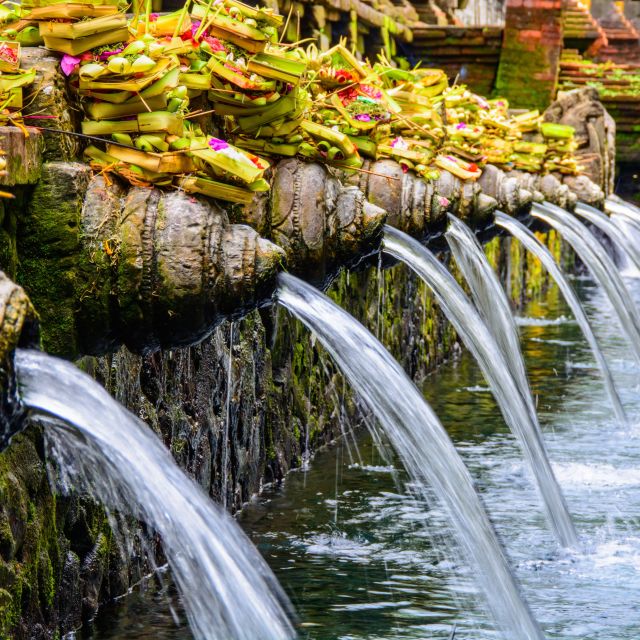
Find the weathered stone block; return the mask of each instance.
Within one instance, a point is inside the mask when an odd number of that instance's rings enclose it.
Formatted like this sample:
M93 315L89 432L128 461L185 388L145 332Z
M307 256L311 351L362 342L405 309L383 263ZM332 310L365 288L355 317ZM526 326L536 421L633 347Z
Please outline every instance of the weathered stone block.
M42 157L44 143L42 134L36 129L32 127L27 128L28 136L20 128L9 126L0 126L0 149L6 153L7 166L5 175L0 175L0 185L8 186L36 184L41 175Z
M31 118L29 124L46 129L51 128L72 132L79 130L80 113L73 110L67 91L66 80L59 67L59 55L38 47L24 47L22 51L21 66L25 69L35 68L37 72L36 79L33 85L25 90L25 102L24 115L43 116ZM48 161L62 160L70 161L78 157L80 146L76 137L59 133L44 133L44 147L43 160Z

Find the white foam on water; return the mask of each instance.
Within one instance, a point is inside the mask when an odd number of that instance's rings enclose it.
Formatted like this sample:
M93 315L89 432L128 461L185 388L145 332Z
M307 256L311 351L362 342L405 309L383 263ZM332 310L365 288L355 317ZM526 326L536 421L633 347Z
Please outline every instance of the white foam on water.
M575 320L563 315L556 318L535 317L517 316L515 318L516 324L523 327L532 326L540 326L540 327L557 325L574 324Z
M566 463L553 465L557 477L564 487L571 486L575 487L584 486L596 488L615 488L640 486L640 468L622 468L606 464L591 464L575 462Z

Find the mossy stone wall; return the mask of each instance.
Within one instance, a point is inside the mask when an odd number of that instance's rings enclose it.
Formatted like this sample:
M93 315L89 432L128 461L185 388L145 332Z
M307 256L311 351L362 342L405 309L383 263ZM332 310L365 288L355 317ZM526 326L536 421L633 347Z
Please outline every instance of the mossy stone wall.
M123 349L105 358L85 358L78 363L156 431L177 460L214 499L221 500L224 492L229 506L237 509L267 482L278 481L346 427L357 427L362 418L358 403L330 358L304 327L281 308L253 312L237 323L220 325L208 340L197 346L138 357ZM100 602L125 591L140 569L122 562L102 509L86 498L54 496L47 481L41 428L33 426L0 455L0 638L22 640L59 638L91 616ZM426 286L401 265L377 265L375 259L366 269L342 273L327 293L375 333L417 382L458 350L456 336ZM509 240L496 238L486 245L487 254L509 288L516 305L533 296L545 296L547 280L534 261ZM565 254L555 234L545 238L556 255ZM45 341L61 327L44 324ZM227 487L221 486L222 464L227 459ZM231 387L227 383L231 356Z

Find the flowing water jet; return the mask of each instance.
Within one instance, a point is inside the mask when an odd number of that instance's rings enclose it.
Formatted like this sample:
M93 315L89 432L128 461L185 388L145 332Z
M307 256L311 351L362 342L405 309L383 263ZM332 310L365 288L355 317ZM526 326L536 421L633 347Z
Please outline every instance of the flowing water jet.
M607 295L638 361L640 363L640 316L632 298L614 263L589 229L573 216L567 212L549 203L542 205L535 203L532 208L532 215L546 223L560 233L563 237L573 248Z
M145 424L121 406L95 381L68 362L34 351L17 350L15 357L16 373L23 401L35 419L46 424L45 435L49 438L65 483L89 491L111 511L132 513L162 537L164 551L180 592L192 633L197 640L287 640L296 636L289 618L290 605L268 566L231 517L218 507L180 470L163 444Z
M640 269L640 253L629 237L625 233L622 229L615 224L607 215L597 209L583 203L577 203L575 210L575 214L579 216L607 235L623 254L629 257L637 269Z
M525 364L521 353L519 335L509 301L479 242L469 227L457 218L450 216L450 225L445 235L457 264L469 286L472 297L481 316L490 328L523 400L527 408L532 428L526 435L530 438L531 453L535 456L531 460L534 472L542 474L545 479L545 484L541 484L541 490L546 488L548 492L546 500L554 529L562 546L575 546L579 541L562 493L550 466L537 416L537 412L528 382Z
M496 340L480 315L453 276L426 247L402 232L387 226L383 241L384 251L404 263L421 277L433 291L445 314L477 361L492 390L507 424L517 439L538 486L551 528L561 544L566 547L576 545L577 539L565 501L550 464L539 425L532 420L527 403L516 383L514 377Z
M280 274L277 295L278 301L313 332L334 359L359 395L372 410L382 425L413 480L420 484L429 484L448 510L459 543L478 573L478 578L495 619L506 638L522 640L541 639L543 635L520 594L503 552L480 500L474 489L471 477L443 427L421 394L397 362L376 338L351 316L314 288L291 275Z
M617 420L623 424L627 424L627 418L609 368L583 308L570 283L550 252L527 227L517 220L501 212L496 212L495 216L496 224L507 231L523 245L525 249L537 257L559 287L593 353L601 371L608 394Z
M605 210L612 212L616 212L611 210L617 208L619 213L623 210L639 219L640 219L640 207L630 202L624 200L620 197L614 194L612 194L605 199Z

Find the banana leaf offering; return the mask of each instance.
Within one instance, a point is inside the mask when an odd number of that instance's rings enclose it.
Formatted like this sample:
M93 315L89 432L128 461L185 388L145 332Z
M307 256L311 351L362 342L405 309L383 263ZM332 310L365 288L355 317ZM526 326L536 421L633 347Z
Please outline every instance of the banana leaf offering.
M567 175L576 175L581 172L574 154L577 148L577 143L575 140L575 129L568 125L545 122L540 124L540 131L547 145L547 151L545 155L544 166L544 170L548 172L558 172Z
M20 112L23 106L23 92L24 88L34 83L36 76L36 69L24 70L20 69L20 57L21 49L19 43L0 41L0 125L15 124L22 127L22 118Z
M547 145L543 143L528 142L521 140L514 143L511 161L515 169L535 173L541 173L544 167L544 162L547 151Z

